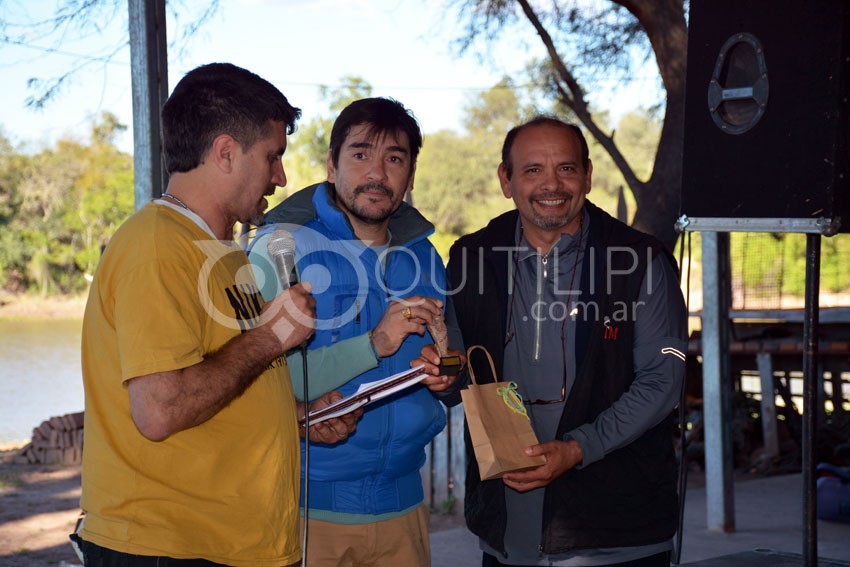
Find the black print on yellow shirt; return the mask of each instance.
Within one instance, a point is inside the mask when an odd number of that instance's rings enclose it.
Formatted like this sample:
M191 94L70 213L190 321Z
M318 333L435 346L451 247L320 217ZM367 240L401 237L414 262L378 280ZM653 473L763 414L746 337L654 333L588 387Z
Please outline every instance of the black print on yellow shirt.
M234 311L234 317L239 324L240 328L243 333L258 323L262 305L262 300L258 289L251 285L232 285L225 290L227 296Z

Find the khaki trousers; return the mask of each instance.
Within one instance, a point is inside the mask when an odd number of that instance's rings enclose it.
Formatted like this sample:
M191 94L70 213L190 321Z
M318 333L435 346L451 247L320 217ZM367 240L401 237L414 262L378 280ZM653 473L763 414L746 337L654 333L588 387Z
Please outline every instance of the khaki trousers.
M429 514L427 507L423 504L412 511L398 518L367 524L342 524L310 519L309 523L307 559L306 567L328 567L332 566L345 567L430 567ZM303 535L303 517L299 526Z

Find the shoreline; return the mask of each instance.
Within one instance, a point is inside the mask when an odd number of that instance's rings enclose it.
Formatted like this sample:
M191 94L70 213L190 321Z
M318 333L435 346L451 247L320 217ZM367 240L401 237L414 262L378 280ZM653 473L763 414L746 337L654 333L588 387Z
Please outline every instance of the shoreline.
M26 320L63 319L83 319L87 294L46 296L0 294L0 320Z

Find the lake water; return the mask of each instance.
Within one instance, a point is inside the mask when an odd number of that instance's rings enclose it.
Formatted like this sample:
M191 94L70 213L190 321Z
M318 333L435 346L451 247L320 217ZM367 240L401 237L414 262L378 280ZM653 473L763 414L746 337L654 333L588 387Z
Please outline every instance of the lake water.
M13 321L0 319L0 444L30 440L33 429L49 417L82 411L84 407L84 397L81 373L80 347L82 320L73 320Z

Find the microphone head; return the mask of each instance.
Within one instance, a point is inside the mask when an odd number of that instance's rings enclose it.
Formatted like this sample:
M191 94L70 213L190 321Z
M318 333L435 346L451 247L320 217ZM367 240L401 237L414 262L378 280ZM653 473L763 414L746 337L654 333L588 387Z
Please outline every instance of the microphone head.
M289 255L294 256L296 248L296 241L289 231L282 229L276 229L271 235L268 241L267 247L270 256L274 257L278 256Z
M296 241L289 231L278 227L271 235L268 241L267 246L268 252L274 263L281 288L285 290L298 283L298 275L296 269L295 253L296 249Z

